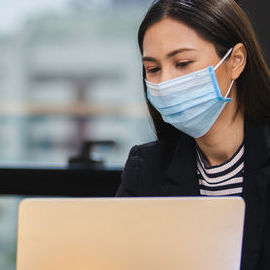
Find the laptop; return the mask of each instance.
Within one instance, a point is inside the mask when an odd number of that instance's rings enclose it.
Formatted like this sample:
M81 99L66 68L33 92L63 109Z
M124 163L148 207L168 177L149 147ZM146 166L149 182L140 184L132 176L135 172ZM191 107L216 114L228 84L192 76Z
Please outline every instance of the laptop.
M243 199L235 197L149 197L145 198L64 198L26 199L22 201L19 207L17 253L17 270L176 270L240 270L240 265L245 206Z

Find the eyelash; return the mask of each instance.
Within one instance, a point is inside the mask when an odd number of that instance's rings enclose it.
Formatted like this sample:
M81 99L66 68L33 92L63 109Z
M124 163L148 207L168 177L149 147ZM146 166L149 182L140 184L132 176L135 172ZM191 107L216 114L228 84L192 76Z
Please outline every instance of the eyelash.
M158 67L150 69L149 70L148 68L147 73L154 73L160 70L160 68Z
M183 68L192 63L192 61L188 61L184 62L181 62L176 64L177 67L183 67Z
M187 67L188 65L192 63L192 61L187 61L185 62L181 62L176 64L176 67L183 68ZM161 69L158 67L150 69L149 69L145 72L150 73L154 73L159 71Z

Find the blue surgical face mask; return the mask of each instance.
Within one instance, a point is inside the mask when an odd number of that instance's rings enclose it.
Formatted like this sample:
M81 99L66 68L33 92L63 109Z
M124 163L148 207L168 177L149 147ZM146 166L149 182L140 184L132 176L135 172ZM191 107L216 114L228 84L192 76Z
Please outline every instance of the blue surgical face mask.
M150 102L160 113L164 121L172 125L179 130L194 138L197 138L205 135L212 126L220 114L226 104L232 100L227 98L234 83L234 79L229 88L225 97L222 97L215 73L215 71L225 60L229 56L233 49L232 47L214 69L213 66L164 82L157 84L145 80L147 88L147 97Z

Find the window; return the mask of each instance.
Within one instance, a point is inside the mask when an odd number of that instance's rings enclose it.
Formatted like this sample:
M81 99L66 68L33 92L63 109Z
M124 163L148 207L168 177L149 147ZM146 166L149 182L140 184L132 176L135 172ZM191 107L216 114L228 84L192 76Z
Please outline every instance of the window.
M139 24L151 1L89 0L47 0L33 1L12 0L1 3L2 18L0 24L0 164L43 164L66 165L70 157L77 155L83 142L91 140L112 140L116 144L111 147L96 147L95 151L101 156L107 166L123 166L131 145L147 142L154 139L154 134L150 126L143 95L140 56L136 38Z

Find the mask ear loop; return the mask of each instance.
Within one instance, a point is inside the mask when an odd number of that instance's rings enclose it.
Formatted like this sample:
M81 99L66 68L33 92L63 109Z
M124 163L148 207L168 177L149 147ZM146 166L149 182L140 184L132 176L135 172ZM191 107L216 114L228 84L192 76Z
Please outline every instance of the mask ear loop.
M228 51L218 64L214 67L214 71L218 69L220 66L226 59L230 54L232 52L233 48L229 49Z
M227 98L231 90L235 80L232 80L231 84L228 91L227 92L224 98Z
M218 64L214 67L214 71L218 69L220 66L226 59L231 53L233 50L233 48L230 48L228 51ZM234 80L232 80L231 84L228 91L227 92L224 98L227 98L229 94L234 83Z

